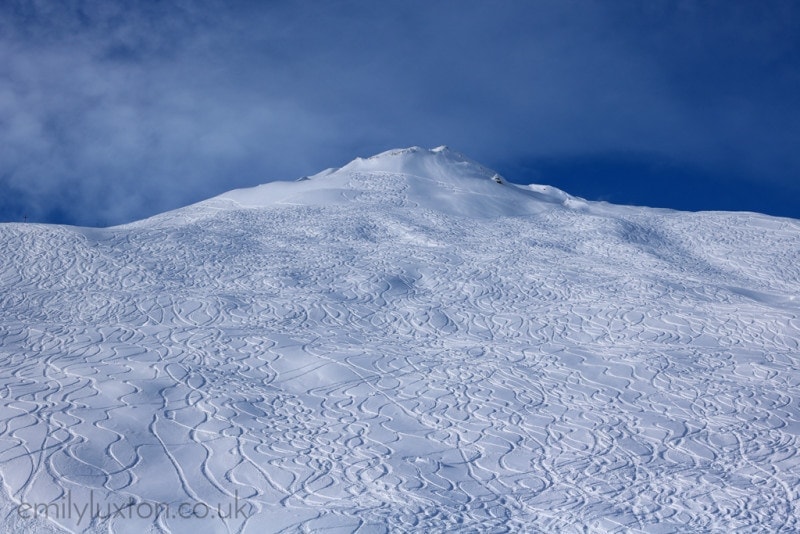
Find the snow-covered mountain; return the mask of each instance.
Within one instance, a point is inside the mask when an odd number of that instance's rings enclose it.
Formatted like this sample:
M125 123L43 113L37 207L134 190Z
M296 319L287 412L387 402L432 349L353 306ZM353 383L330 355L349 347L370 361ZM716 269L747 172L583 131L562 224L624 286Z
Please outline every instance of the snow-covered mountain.
M0 503L3 531L205 532L568 531L799 530L800 519L800 222L749 213L688 213L587 202L545 185L518 186L453 151L443 148L394 150L304 179L239 190L133 224L108 229L0 224Z

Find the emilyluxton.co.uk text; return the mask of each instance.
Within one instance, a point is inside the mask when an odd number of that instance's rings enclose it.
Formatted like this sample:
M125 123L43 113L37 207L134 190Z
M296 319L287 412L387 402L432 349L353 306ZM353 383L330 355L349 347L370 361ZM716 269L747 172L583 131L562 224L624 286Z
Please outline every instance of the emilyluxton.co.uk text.
M236 491L233 501L226 504L219 503L215 505L199 502L164 503L138 502L131 498L126 502L119 503L107 502L95 502L94 493L90 492L89 501L80 503L73 501L71 491L69 491L57 500L49 503L34 503L22 502L16 508L18 516L24 519L77 520L77 525L87 525L97 521L103 521L119 519L152 519L159 517L178 519L217 519L224 520L248 518L254 511L254 506L241 500Z

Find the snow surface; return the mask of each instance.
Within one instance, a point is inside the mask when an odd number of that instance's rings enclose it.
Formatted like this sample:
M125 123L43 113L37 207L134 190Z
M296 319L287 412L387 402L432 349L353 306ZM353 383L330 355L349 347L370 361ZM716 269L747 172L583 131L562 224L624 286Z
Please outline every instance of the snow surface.
M0 461L2 530L147 532L391 531L599 531L800 530L800 222L748 213L686 213L587 202L548 186L496 184L493 172L445 148L394 150L298 181L239 190L130 225L101 229L25 224L0 224ZM178 518L176 507L187 503L198 513L245 502L247 518ZM75 507L102 502L101 518L57 513L67 500ZM51 504L49 519L19 506ZM169 510L146 517L152 503L170 504ZM107 518L107 504L123 509Z

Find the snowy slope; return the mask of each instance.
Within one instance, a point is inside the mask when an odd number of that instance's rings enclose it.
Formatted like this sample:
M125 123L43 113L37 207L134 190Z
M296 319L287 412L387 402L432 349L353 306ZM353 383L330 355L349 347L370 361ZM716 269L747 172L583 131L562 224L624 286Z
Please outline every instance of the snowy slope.
M106 229L0 224L0 460L2 530L223 532L330 531L384 532L632 530L662 532L725 529L799 530L800 521L800 222L747 213L687 213L586 202L550 187L495 183L495 173L449 149L391 151L298 181L239 190L130 225Z

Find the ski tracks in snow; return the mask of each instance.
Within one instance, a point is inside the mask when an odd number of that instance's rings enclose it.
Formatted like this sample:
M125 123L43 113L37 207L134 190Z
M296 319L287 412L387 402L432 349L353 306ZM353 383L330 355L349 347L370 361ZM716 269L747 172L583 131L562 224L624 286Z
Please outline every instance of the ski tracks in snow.
M371 181L355 175L352 186L358 211L346 206L280 206L270 209L223 209L180 223L92 231L31 225L1 227L3 252L0 262L0 475L6 495L6 525L13 525L14 503L52 503L69 492L73 501L90 499L122 502L205 503L211 508L236 498L246 500L252 516L202 524L224 531L304 530L391 531L629 529L633 530L798 529L800 402L798 273L800 232L795 222L720 214L689 215L642 211L616 218L553 208L536 217L462 218L412 206L387 175ZM67 530L133 530L149 523L168 532L190 532L198 523L163 514L143 522L97 519L90 526L71 516L54 522Z

